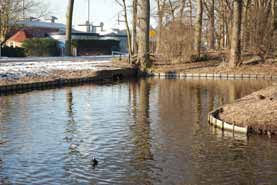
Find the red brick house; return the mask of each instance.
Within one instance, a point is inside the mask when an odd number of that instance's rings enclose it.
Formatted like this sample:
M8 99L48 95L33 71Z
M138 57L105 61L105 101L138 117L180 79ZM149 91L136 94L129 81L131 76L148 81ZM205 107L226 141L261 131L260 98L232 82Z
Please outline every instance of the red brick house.
M27 27L22 29L21 29L16 32L6 41L6 45L12 47L22 47L22 43L27 39L36 38L41 38L48 37L50 33L57 32L59 31L59 29L51 28L47 28L31 27Z

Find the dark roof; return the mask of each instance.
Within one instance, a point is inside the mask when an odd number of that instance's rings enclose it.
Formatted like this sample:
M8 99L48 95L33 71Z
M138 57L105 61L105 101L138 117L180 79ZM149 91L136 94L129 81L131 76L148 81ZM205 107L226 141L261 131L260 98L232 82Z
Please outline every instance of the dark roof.
M40 38L47 37L49 34L50 33L58 31L57 29L47 28L34 28L28 27L19 30L8 39L8 41L22 42L27 39L34 38Z

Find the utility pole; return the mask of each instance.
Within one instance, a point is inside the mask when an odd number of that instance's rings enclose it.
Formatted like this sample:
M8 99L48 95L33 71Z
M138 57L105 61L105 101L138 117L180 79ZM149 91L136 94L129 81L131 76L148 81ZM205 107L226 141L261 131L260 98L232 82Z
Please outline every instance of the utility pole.
M90 19L90 0L88 0L87 9L88 7L87 12L88 10L87 15L87 22L86 20L85 24L81 24L78 26L85 26L86 27L86 31L89 33L93 31L93 27L92 29L93 24L91 24Z
M25 0L22 0L22 11L23 21L25 18Z
M119 27L121 22L122 23L126 21L120 19L121 15L119 15L123 12L121 10L118 14L118 20L117 18L118 25Z
M90 22L90 0L88 0L88 20L87 18L89 24Z

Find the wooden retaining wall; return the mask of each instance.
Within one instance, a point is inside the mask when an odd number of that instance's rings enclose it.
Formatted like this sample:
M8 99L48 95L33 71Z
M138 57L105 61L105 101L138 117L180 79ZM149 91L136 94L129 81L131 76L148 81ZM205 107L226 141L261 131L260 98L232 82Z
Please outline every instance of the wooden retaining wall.
M219 119L218 120L218 115L220 111L221 108L218 109L214 111L209 113L208 116L208 120L210 124L225 131L225 130L228 131L235 133L239 133L247 135L249 132L249 131L248 127L241 127L237 126L234 124L228 123L223 121Z
M137 72L136 69L128 68L123 69L109 70L97 71L94 76L78 78L66 79L58 79L50 81L34 82L18 84L15 84L0 86L0 95L2 94L6 94L10 93L15 92L29 91L42 89L59 88L61 87L75 85L89 83L105 80L113 80L122 79L128 77L132 77L136 76Z
M211 73L184 73L168 72L164 73L164 72L159 73L153 72L154 73L150 73L147 75L151 76L163 78L169 78L184 79L188 78L189 79L193 78L202 79L214 79L235 80L252 79L271 80L277 80L277 75L273 75L257 74L233 74Z

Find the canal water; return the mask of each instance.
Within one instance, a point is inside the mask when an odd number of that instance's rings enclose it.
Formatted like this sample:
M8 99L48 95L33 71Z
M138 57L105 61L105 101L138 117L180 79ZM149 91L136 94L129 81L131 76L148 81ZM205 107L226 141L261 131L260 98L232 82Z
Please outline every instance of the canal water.
M62 184L73 185L77 184L122 185L211 185L223 184L230 185L269 185L277 183L277 140L254 136L247 138L241 135L235 135L212 128L207 122L207 113L221 104L231 102L240 97L270 85L268 81L214 81L142 79L115 84L97 85L88 85L70 88L46 90L8 96L0 96L0 184ZM91 160L94 156L99 162L95 169L91 164ZM76 145L77 149L69 149L72 144Z

